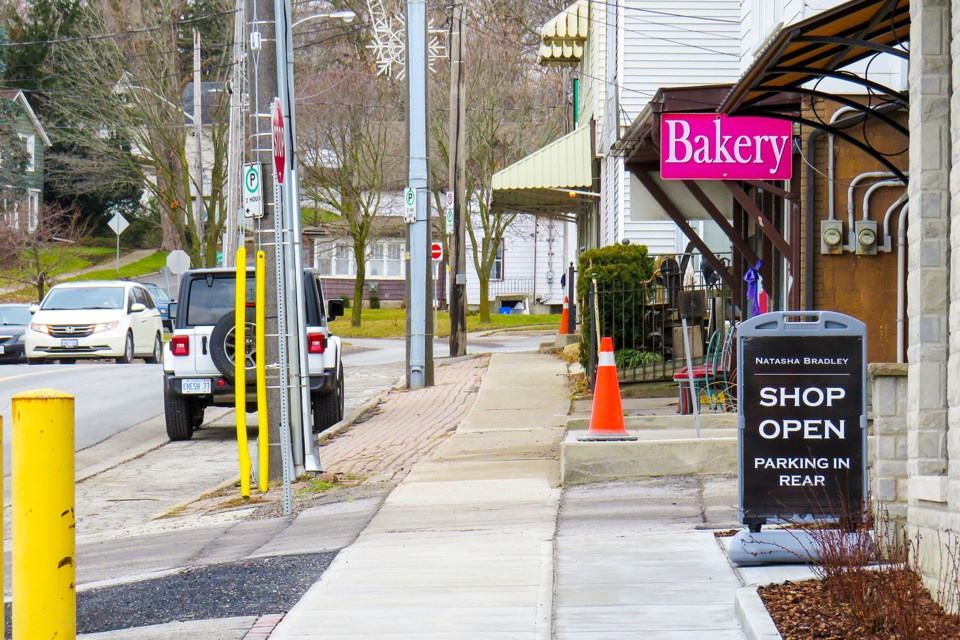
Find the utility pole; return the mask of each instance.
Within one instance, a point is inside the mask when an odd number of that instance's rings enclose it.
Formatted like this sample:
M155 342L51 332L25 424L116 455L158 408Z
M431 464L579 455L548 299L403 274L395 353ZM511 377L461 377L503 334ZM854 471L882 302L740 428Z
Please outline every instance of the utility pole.
M266 169L273 166L271 110L278 86L276 49L274 0L253 0L253 11L250 17L251 30L250 43L251 57L249 86L251 90L250 144L252 157L264 166L263 179L264 216L259 220L257 248L266 251L266 274L275 274L276 266L274 232L276 221L276 205L268 177L273 173ZM280 410L280 381L286 379L286 372L279 372L274 368L268 368L269 469L271 481L281 480L286 475L293 476L292 465L288 467L281 451L281 429L289 429L288 419ZM278 323L277 302L277 283L274 277L266 277L266 325L263 330L271 339L266 340L266 359L268 366L279 361Z
M433 385L432 275L430 247L430 209L428 201L427 92L427 23L425 0L408 0L406 10L407 49L406 54L408 141L408 186L415 194L414 221L408 224L407 239L409 266L407 277L407 387L413 389Z
M243 148L243 121L245 58L244 37L246 24L246 0L235 0L235 22L233 52L233 67L231 73L228 149L226 223L222 248L224 267L234 267L236 249L243 244L243 234L239 231L243 218L240 212L240 167Z
M195 230L200 250L201 260L205 262L206 248L204 238L204 222L203 218L205 209L203 198L202 136L202 89L201 66L201 43L199 31L195 28L193 32L194 38L193 63L194 68L193 79L194 90L193 101L193 112L195 147L194 183L196 192L194 204Z
M466 154L465 133L465 80L463 70L463 5L461 0L454 0L451 23L450 58L450 71L449 180L454 196L454 211L450 261L453 268L450 289L450 326L449 351L452 356L462 356L466 354L466 253L465 248L467 212L465 186L465 158Z

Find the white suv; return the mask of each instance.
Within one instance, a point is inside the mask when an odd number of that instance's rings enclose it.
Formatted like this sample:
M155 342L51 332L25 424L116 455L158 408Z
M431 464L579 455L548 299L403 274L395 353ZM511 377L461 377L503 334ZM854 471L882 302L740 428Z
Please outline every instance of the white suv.
M71 363L80 358L114 358L117 363L129 363L136 357L142 357L147 362L159 362L162 356L162 322L159 311L146 289L138 283L119 281L88 281L59 284L50 289L39 306L30 307L34 312L25 339L26 356L30 365L58 360L62 363Z
M235 273L233 269L211 268L187 271L182 277L178 301L171 304L170 315L174 324L173 334L163 353L165 414L167 434L171 440L188 440L202 423L206 406L235 406ZM304 271L304 278L310 391L314 433L319 433L342 420L344 405L344 383L340 339L329 331L327 320L343 314L343 301L334 298L325 306L320 278L312 272ZM247 412L256 411L255 332L254 273L251 269L247 274L246 363Z

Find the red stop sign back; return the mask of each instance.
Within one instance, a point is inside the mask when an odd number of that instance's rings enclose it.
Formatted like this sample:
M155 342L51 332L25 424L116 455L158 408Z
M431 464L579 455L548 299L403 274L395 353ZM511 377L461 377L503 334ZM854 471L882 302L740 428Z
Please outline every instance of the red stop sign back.
M443 255L443 251L442 244L438 243L432 243L431 251L432 259L435 261L440 261Z
M285 159L285 147L284 124L282 105L279 98L275 98L273 107L272 130L273 154L277 179L278 183L282 184L284 179Z

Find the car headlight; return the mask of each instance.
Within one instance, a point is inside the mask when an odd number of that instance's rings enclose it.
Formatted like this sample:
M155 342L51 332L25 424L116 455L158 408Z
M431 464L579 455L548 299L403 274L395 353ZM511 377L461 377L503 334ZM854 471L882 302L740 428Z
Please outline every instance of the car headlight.
M50 334L48 325L41 324L35 323L30 323L30 330L46 334Z
M108 331L113 330L117 328L119 323L118 321L112 321L114 322L101 323L95 324L93 331L94 333Z

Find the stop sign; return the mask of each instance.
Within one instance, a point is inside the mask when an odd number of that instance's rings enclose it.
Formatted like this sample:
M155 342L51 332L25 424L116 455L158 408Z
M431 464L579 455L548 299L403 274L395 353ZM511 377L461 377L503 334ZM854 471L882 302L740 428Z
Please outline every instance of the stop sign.
M284 124L282 105L280 99L276 97L273 105L272 132L273 154L277 179L278 184L283 184L285 164L285 147Z
M443 255L443 251L442 244L438 243L432 243L431 250L432 259L435 261L440 261Z

